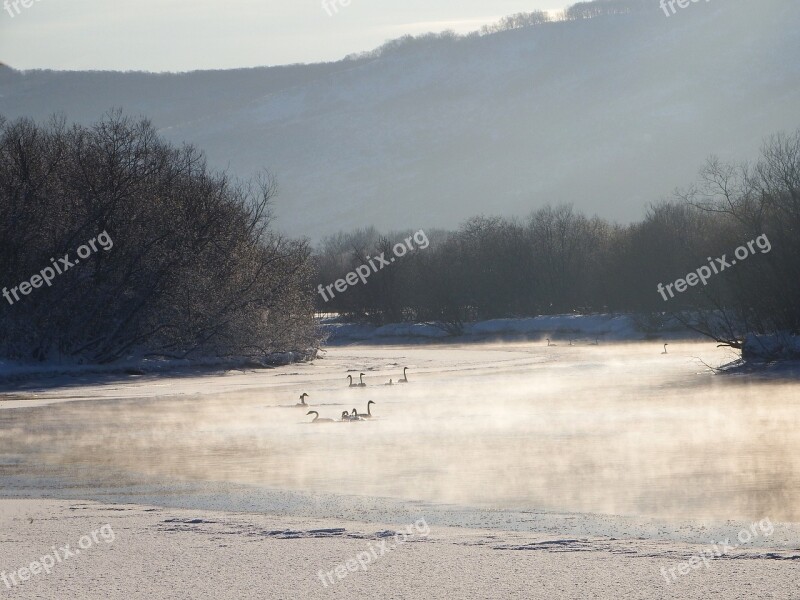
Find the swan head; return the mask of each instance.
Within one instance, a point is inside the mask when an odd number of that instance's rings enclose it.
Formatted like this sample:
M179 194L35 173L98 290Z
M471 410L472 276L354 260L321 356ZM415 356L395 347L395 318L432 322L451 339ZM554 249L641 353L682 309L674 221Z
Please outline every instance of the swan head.
M372 404L377 404L373 401L371 399L368 403L368 406Z
M303 393L300 397L301 401L305 400L303 399L310 396L307 393Z
M357 414L357 409L355 408L353 408L351 412L353 415L357 415L358 413Z
M318 416L318 412L316 411L309 411L307 414L307 416L312 414Z

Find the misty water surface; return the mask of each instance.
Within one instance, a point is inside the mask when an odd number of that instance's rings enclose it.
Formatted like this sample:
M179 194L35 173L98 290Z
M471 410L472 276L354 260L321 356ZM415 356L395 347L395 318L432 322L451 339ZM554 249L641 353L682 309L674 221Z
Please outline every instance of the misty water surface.
M333 348L315 364L244 374L153 382L136 389L137 398L83 401L0 412L0 474L34 478L52 475L72 479L75 485L119 485L147 480L233 482L293 490L390 497L496 508L538 509L652 516L800 520L800 385L712 375L698 359L717 366L732 357L731 351L703 343L672 343L666 356L658 343L576 345L561 342L551 349L540 343L441 346ZM365 413L367 400L375 400L374 421L310 425L307 410L296 406L300 392L310 393L309 403L324 417L333 418L354 407ZM346 376L364 371L368 388L348 389ZM105 385L62 393L93 396L109 393ZM381 385L401 375L404 365L411 367L408 385Z

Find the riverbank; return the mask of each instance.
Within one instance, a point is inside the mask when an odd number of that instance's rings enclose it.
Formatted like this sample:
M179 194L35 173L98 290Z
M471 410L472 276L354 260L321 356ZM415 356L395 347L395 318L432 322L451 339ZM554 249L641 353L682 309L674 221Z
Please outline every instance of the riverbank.
M578 600L595 597L652 600L724 598L728 600L789 599L796 598L796 566L800 551L757 547L732 550L694 566L697 556L707 556L711 546L652 540L624 540L433 526L424 521L378 523L166 508L154 506L55 500L0 500L3 534L0 543L0 567L10 585L0 585L7 598L147 599L152 598L288 599L293 598L483 598L488 600L514 598ZM32 564L55 552L59 560L45 572Z

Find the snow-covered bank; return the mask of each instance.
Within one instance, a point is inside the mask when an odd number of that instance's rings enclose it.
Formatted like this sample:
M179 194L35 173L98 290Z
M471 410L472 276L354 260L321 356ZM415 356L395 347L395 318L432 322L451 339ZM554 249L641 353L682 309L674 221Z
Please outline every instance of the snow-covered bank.
M800 379L800 336L784 333L780 334L765 335L751 334L747 336L742 348L742 357L719 368L718 372L733 375L740 375L771 379Z
M306 353L294 352L274 353L260 360L249 358L158 359L132 359L104 365L90 364L80 364L72 362L48 361L34 363L0 360L0 384L25 381L34 379L89 375L106 376L130 376L152 374L173 374L189 372L203 373L233 369L256 369L278 367L313 360L316 356L318 350L312 349Z
M760 361L789 360L795 361L800 360L800 337L787 333L782 334L764 335L751 334L747 336L743 348L742 355L745 360Z
M695 567L691 557L704 556L712 546L648 540L629 540L431 526L424 535L410 534L403 545L395 535L413 522L396 521L379 524L337 519L297 518L260 514L230 513L70 501L0 501L4 538L0 543L0 569L10 582L0 586L9 598L149 599L154 598L284 599L289 598L418 598L422 599L483 598L488 600L511 598L582 600L587 598L676 599L719 597L734 600L759 598L796 599L796 534L783 550L754 547L734 549ZM45 571L27 568L55 551L63 558ZM86 547L86 536L102 527L114 534Z
M662 337L666 339L700 339L699 335L683 327L676 322L672 322L657 332L640 324L634 316L621 314L577 315L568 314L512 319L499 319L465 324L461 335L453 336L442 327L428 323L401 323L379 326L351 323L342 323L332 319L323 321L322 326L328 337L328 344L417 342L450 339L460 342L497 339L550 339L576 343L596 343L600 341L638 341Z

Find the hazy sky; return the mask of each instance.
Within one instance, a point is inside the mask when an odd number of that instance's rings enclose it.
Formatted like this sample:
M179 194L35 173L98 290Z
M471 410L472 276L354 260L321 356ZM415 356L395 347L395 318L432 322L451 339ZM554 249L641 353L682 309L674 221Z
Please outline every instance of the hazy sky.
M557 10L575 2L562 0L359 0L327 0L328 9L323 8L323 0L241 0L230 2L203 0L137 0L133 3L114 0L17 0L19 13L11 5L16 0L0 0L0 61L16 68L89 69L179 71L208 68L225 68L334 60L349 53L372 49L385 41L405 34L452 29L461 32L470 31L509 14L537 10ZM33 4L24 9L22 1Z

